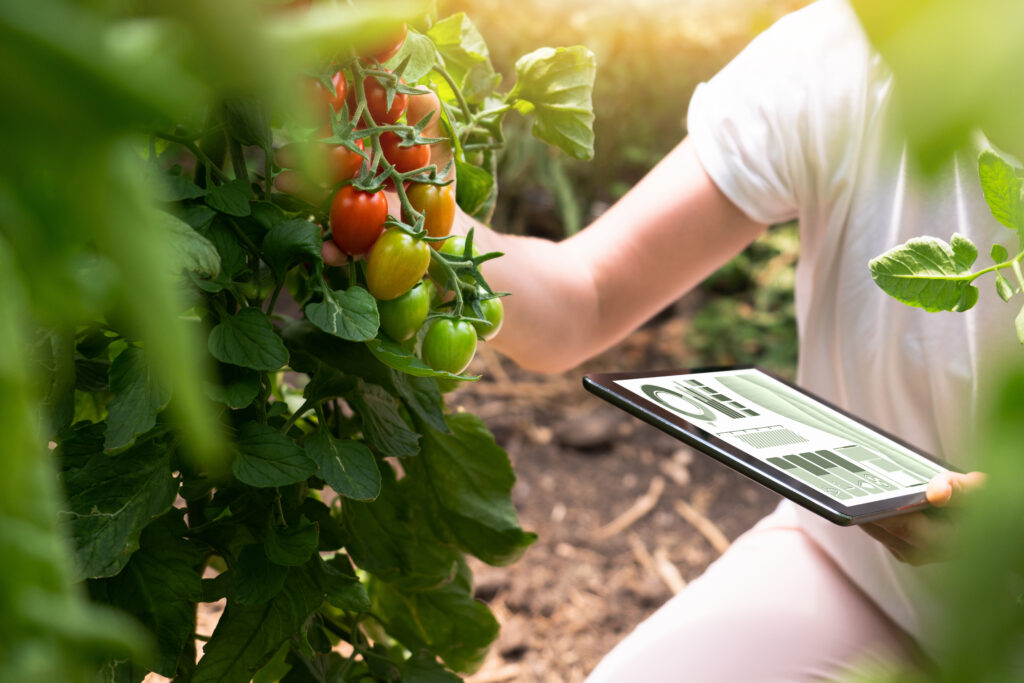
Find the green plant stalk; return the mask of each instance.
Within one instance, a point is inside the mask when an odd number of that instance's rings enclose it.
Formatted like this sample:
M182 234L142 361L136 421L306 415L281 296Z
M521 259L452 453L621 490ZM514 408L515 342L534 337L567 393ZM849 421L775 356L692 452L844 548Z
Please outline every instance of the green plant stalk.
M1020 263L1023 256L1024 258L1024 251L1013 260L1012 265L1015 275L1020 286L1020 291L1024 293L1024 275L1022 272Z
M453 91L466 119L466 128L462 134L468 137L469 130L472 126L473 120L473 115L470 106L460 88L443 65L436 62L432 69L437 72L446 82ZM460 144L463 144L466 140L460 139Z

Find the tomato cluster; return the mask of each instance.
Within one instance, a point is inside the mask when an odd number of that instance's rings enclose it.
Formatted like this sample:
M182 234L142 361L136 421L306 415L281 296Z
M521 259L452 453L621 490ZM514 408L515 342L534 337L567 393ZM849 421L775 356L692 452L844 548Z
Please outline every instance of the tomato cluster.
M317 141L289 143L275 150L274 161L281 170L275 177L275 188L322 209L333 191L325 224L336 247L351 258L365 258L365 286L377 300L382 333L397 342L415 344L440 293L449 290L448 269L432 253L431 246L456 259L464 256L466 239L457 235L439 243L424 240L449 236L456 214L455 185L417 174L432 165L447 167L451 157L446 145L418 144L416 139L443 137L436 97L410 95L409 89L388 84L403 83L380 65L399 52L408 31L404 24L392 36L363 50L356 61L336 70L329 80L309 80L307 90L315 111L329 120L318 122ZM457 374L464 371L475 353L478 339L491 339L501 327L503 315L502 301L475 285L474 277L464 273L460 278L472 287L463 287L459 297L468 320L438 309L419 341L421 358L433 369ZM390 226L386 187L401 195L403 226ZM332 144L354 132L347 144ZM433 284L423 280L428 273Z

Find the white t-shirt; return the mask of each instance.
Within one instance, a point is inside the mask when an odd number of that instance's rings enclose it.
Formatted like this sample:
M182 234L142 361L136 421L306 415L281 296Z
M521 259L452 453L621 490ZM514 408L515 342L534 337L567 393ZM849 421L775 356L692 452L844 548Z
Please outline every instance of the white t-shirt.
M719 188L748 216L765 224L799 219L801 248L797 270L796 303L800 348L797 383L915 445L961 467L970 467L971 455L960 448L974 419L984 368L993 356L1016 346L1012 311L995 295L994 286L986 280L978 306L966 313L927 313L890 299L871 281L868 260L915 236L932 235L948 241L955 231L970 237L979 247L981 263L994 241L1013 248L1015 236L992 217L982 195L977 173L976 150L963 153L927 185L914 174L891 113L892 78L881 58L873 51L851 7L843 0L823 0L785 17L753 41L732 63L696 91L689 107L688 128L701 163ZM801 508L798 515L805 530L884 611L928 649L929 595L936 567L915 568L895 561L884 547L859 529L838 527Z

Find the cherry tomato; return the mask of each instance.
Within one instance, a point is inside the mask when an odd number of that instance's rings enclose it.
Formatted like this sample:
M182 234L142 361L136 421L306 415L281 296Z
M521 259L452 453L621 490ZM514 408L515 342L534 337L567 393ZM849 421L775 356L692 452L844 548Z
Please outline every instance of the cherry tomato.
M433 114L422 130L422 136L430 138L447 138L442 126L441 106L438 96L432 92L428 92L421 95L409 95L406 112L407 122L411 125L417 125L429 112ZM431 152L431 160L437 167L440 172L447 168L453 154L449 140L430 144ZM455 171L452 167L447 178L454 178Z
M441 318L435 320L428 329L422 341L421 354L425 363L435 370L459 374L465 370L475 354L477 343L477 335L473 325L466 321Z
M424 214L424 226L428 235L432 237L443 237L449 234L454 221L456 205L455 190L454 185L440 186L422 183L414 183L407 192L408 199L415 210Z
M338 191L331 203L330 216L330 226L333 240L344 253L351 255L363 254L369 250L381 236L387 216L387 202L383 192L368 193L346 185Z
M369 291L377 300L386 300L395 299L405 293L421 280L426 271L431 258L427 243L398 228L393 228L384 232L373 246L367 257L366 278Z
M380 125L388 125L396 123L406 109L408 96L403 93L396 93L389 109L387 105L387 95L386 88L376 78L371 76L364 80L363 86L369 112L374 122Z
M330 102L332 107L335 112L341 111L346 101L347 83L343 71L338 71L332 78L332 82L335 92L334 96L330 97L329 92Z
M407 36L407 27L404 22L399 29L391 36L381 41L369 49L361 52L361 56L365 57L368 54L372 53L373 58L382 63L394 56L402 46Z
M430 286L421 282L407 292L397 298L378 302L381 328L385 334L396 341L401 342L413 338L423 324L429 312L431 300Z
M333 145L322 143L300 143L286 144L275 151L275 162L282 167L302 170L313 180L322 180L325 184L336 185L357 176L364 160L362 156L342 145ZM360 150L364 149L364 143L360 138L355 144ZM319 159L310 157L317 154L322 155ZM331 133L326 133L321 137L328 137ZM326 177L321 177L322 172L326 172Z
M472 323L480 339L487 341L493 339L499 332L503 323L503 319L504 313L503 304L500 298L489 298L480 301L480 305L484 319L488 321L487 323L477 322ZM482 289L479 293L483 294Z
M404 173L417 170L428 165L430 161L430 149L428 145L401 146L402 139L396 134L388 130L380 134L380 143L386 160L400 173Z
M279 173L274 177L274 187L279 191L297 198L314 206L319 206L328 197L329 192L311 181L297 171L286 170Z
M463 236L457 235L446 239L437 249L439 253L446 254L462 258L465 250L466 239ZM442 266L432 260L429 266L429 275L440 288L444 289L448 283L448 277L447 270ZM462 281L469 283L475 282L475 279L467 273L460 275ZM481 254L474 245L472 252L473 257Z

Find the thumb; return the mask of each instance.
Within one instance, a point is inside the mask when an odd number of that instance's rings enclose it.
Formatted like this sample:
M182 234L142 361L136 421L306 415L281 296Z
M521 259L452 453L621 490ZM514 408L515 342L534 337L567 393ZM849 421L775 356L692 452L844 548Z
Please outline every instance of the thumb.
M930 480L926 493L926 498L932 505L940 507L945 506L955 499L955 504L962 504L969 494L975 492L982 487L986 479L986 475L980 472L961 473L948 471L937 475Z

